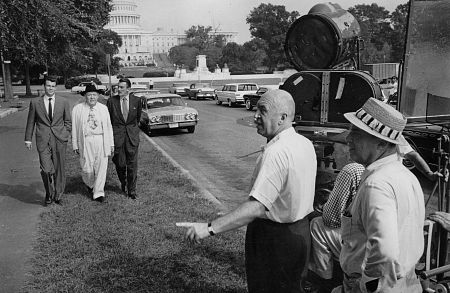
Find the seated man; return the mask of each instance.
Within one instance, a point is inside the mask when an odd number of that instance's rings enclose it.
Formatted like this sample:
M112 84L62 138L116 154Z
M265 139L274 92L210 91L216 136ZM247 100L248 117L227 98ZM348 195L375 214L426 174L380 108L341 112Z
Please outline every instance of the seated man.
M312 220L310 225L312 246L309 266L309 270L316 274L317 276L325 280L320 280L311 276L310 281L316 283L320 283L322 287L326 287L327 283L332 286L331 282L324 281L331 280L333 275L333 262L338 261L341 248L341 235L340 231L341 221L341 214L350 204L355 197L364 168L361 164L355 163L351 163L344 166L336 178L334 186L329 198L323 208L323 215ZM330 291L323 288L325 293Z

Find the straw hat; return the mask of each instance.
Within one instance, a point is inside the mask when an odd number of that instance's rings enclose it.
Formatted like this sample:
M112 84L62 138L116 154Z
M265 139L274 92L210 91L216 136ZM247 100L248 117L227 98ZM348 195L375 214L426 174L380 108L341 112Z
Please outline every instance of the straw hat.
M404 144L404 139L402 135L402 132L406 124L407 120L403 115L391 106L373 98L369 98L361 108L355 112L345 113L344 115L347 120L355 126L374 136L394 144Z

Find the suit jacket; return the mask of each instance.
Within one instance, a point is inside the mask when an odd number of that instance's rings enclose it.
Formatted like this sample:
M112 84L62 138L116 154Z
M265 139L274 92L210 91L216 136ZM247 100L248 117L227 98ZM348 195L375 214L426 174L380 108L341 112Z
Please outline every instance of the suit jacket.
M71 127L71 115L69 102L65 99L61 97L56 97L54 102L53 117L51 123L45 107L43 96L32 99L30 103L25 134L25 141L32 141L32 135L36 126L36 142L37 150L40 152L44 150L48 144L52 135L59 141L64 143L68 141L70 137Z
M72 145L74 150L78 149L83 160L86 156L85 141L85 129L84 124L88 119L90 108L85 102L75 105L72 111ZM103 144L104 156L106 157L111 155L111 149L114 145L113 138L113 133L112 126L110 120L110 116L107 107L101 103L97 103L96 107L98 115L96 118L99 122L99 127L101 127L103 134L102 136L103 140Z
M120 147L124 144L126 136L134 147L139 145L139 133L140 131L139 126L139 122L141 117L142 107L141 99L131 94L129 96L129 111L127 121L124 120L121 110L120 98L118 95L110 98L107 102L107 106L109 111L111 123L113 128L114 142L115 147Z

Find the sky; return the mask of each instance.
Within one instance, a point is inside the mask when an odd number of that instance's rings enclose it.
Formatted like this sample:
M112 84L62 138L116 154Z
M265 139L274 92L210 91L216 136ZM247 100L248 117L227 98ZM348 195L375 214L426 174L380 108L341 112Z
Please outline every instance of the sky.
M242 44L250 40L251 36L249 30L249 26L246 22L246 18L252 9L257 7L262 3L269 3L275 5L284 5L287 11L297 11L302 15L307 14L310 9L316 4L329 2L333 3L337 3L344 9L360 4L369 4L376 3L391 12L395 10L398 5L407 3L407 0L346 0L334 1L302 0L274 0L268 1L246 0L135 0L138 7L138 13L141 14L141 27L147 30L155 31L159 26L167 31L173 30L182 33L194 25L211 26L223 31L234 31L238 33L236 40L237 43Z

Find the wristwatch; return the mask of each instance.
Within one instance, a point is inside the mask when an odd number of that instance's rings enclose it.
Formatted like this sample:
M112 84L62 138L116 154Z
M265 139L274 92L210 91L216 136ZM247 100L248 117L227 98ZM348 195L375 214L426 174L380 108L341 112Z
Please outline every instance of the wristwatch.
M210 236L214 236L215 234L214 230L213 230L211 222L209 222L208 225L207 229L210 235Z

